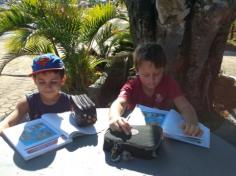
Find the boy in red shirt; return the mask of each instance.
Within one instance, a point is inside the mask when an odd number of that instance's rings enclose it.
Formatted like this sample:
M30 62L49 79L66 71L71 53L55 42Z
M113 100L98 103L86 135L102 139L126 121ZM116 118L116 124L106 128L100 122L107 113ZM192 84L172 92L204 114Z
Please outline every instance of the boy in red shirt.
M196 136L200 136L202 132L198 125L198 119L195 110L189 102L183 95L177 82L165 73L166 58L165 54L163 50L159 45L153 43L149 43L138 46L134 52L134 62L137 75L135 79L128 81L122 88L118 97L112 104L110 110L110 129L118 131L123 131L127 134L129 134L131 128L129 124L122 116L126 110L132 110L136 104L141 104L146 106L158 108L163 109L171 109L171 104L175 103L174 104L183 116L185 119L185 124L182 125L184 132L189 135Z

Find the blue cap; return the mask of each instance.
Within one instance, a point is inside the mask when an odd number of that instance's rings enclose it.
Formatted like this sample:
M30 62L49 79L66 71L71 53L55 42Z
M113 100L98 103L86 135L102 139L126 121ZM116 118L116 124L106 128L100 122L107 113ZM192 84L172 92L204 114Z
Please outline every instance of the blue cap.
M33 59L32 69L32 73L29 75L33 75L41 72L53 70L60 70L65 69L64 64L61 58L53 54L49 53L48 54L44 54L36 57Z

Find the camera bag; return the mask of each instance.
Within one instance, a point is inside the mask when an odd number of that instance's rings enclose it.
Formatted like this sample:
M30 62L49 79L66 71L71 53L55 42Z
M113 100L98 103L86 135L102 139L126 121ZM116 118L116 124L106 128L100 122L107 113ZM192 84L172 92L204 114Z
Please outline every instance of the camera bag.
M71 95L72 112L73 110L75 114L75 120L78 126L87 126L93 124L97 121L96 107L95 105L89 97L85 94L82 94L78 95Z
M127 135L123 132L113 131L110 129L107 130L104 137L104 141L103 150L111 152L111 160L114 161L119 161L121 158L123 152L128 153L133 157L135 157L145 159L151 159L156 157L156 151L160 145L163 138L163 132L161 127L159 126L143 125L139 126L132 126L131 132L132 134L131 135Z

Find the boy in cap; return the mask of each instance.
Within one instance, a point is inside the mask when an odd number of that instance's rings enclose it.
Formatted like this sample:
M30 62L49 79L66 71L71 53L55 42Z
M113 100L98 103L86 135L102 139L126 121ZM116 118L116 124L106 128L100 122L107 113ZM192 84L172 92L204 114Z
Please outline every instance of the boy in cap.
M70 101L70 96L62 92L61 93L61 88L64 84L66 79L65 73L65 69L63 61L58 56L48 53L50 54L45 54L38 56L33 59L32 69L32 73L29 75L32 77L35 84L37 86L38 92L28 95L18 102L14 111L0 123L0 135L2 130L6 128L17 124L24 120L27 113L29 114L29 119L31 120L39 118L42 114L49 113L59 113L71 110Z

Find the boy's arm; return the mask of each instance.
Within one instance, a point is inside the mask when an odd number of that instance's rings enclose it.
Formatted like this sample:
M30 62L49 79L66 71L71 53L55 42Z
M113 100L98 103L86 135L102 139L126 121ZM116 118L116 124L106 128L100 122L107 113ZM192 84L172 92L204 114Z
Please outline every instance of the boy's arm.
M28 111L29 113L29 108L28 103L26 99L27 98L25 98L21 100L16 106L15 110L8 116L2 121L0 123L0 134L1 134L3 129L13 126L21 122L22 120L25 116Z
M127 135L131 133L130 132L131 128L129 124L122 116L123 115L125 110L126 110L127 104L126 100L124 98L120 97L118 97L112 104L110 108L109 114L110 128L115 131L124 131Z
M198 118L195 110L191 104L189 102L184 96L180 96L176 98L175 97L174 102L177 108L185 119L185 124L183 124L182 128L184 129L184 133L185 133L192 136L200 136L202 134L202 130L199 128L198 123Z

